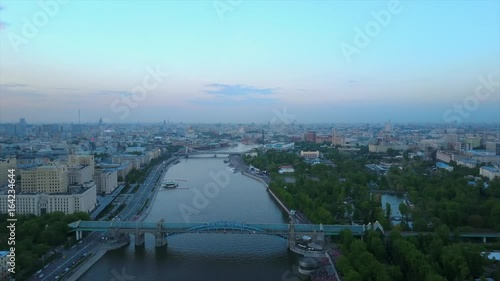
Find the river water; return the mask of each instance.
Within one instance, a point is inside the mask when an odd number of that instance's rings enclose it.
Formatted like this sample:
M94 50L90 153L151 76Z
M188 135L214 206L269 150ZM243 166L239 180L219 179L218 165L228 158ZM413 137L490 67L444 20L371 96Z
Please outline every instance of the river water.
M154 236L145 235L145 247L135 248L133 238L129 246L108 253L78 280L84 281L105 280L115 281L156 280L189 281L193 280L242 281L261 281L268 280L299 281L296 271L297 257L288 251L286 241L275 236L231 234L186 234L169 237L166 250L157 251L154 246ZM165 175L166 180L176 179L179 183L179 189L160 190L145 221L158 221L163 218L168 222L195 222L234 221L252 223L288 223L287 217L267 193L265 186L261 183L238 173L232 173L223 162L224 158L182 159L179 164L172 166ZM237 151L247 148L240 145L231 151Z

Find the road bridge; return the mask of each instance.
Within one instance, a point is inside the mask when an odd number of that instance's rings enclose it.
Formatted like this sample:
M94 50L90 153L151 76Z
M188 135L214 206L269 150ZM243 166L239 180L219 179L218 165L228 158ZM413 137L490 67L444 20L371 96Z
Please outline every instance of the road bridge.
M77 240L81 239L83 231L112 232L116 235L121 235L125 234L134 235L136 247L144 244L144 234L149 233L155 235L155 246L161 247L167 244L166 238L170 236L188 233L248 234L251 235L271 235L288 240L288 246L291 250L303 254L304 250L296 248L296 243L297 237L307 236L314 237L319 236L323 240L325 235L339 235L342 230L349 229L356 236L363 236L368 229L366 225L342 225L292 224L262 224L221 221L206 223L186 223L166 222L162 220L158 222L111 221L77 221L69 224L70 232L75 232Z
M254 149L249 149L244 151L238 152L231 152L227 151L231 148L226 148L218 149L220 148L205 150L199 150L192 148L188 146L185 146L185 147L174 153L174 155L179 156L184 156L188 157L196 155L217 155L217 157L227 157L235 155L238 156L247 153Z

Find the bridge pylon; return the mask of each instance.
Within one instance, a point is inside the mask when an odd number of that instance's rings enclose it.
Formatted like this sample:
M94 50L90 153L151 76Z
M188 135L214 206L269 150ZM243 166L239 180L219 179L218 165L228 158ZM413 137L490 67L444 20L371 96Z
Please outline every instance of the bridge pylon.
M289 225L289 228L288 247L290 249L294 248L296 243L295 228L294 222L292 219Z
M145 235L143 231L141 231L140 226L140 222L139 222L136 227L135 234L135 245L136 247L140 247L140 246L144 245L145 237Z
M162 247L166 245L167 244L166 235L166 231L164 228L165 219L164 221L163 217L157 224L157 228L154 234L155 236L155 247Z

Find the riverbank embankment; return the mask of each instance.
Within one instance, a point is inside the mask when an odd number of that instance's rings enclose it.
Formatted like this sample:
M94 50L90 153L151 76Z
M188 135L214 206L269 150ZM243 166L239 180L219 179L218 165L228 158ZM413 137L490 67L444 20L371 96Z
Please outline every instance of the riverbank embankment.
M269 181L270 181L269 177L265 177L265 178L253 174L249 172L246 172L249 170L249 166L244 163L242 157L240 156L233 156L229 157L230 164L240 171L241 171L242 175L249 177L262 183L263 183L267 190L271 196L285 212L289 215L291 214L290 210L286 207L284 203L270 190L269 185Z

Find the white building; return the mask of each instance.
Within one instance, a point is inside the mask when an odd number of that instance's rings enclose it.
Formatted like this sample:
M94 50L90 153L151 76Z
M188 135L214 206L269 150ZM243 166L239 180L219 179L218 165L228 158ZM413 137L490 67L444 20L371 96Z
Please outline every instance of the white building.
M318 151L301 151L301 154L300 152L301 157L307 158L308 159L312 159L319 158L320 154L320 152Z
M293 173L294 171L293 167L291 166L280 166L279 172L280 174L285 173Z
M471 168L475 168L478 163L479 162L473 159L468 159L464 158L457 161L457 165L465 166L466 167Z
M96 182L97 189L97 193L100 194L108 194L112 192L118 185L117 180L117 172L116 170L104 169L96 169L93 177L95 184Z
M282 143L277 143L265 144L265 148L268 149L280 150L281 151L286 150L290 150L294 148L294 144L293 142L291 143L286 143L288 144Z
M76 166L68 167L68 183L71 184L82 184L86 182L90 181L93 179L92 168L90 165L80 165Z
M492 180L497 177L500 177L500 169L495 167L489 166L482 166L484 167L480 167L480 175L484 177L486 177L490 180Z
M71 214L75 212L90 212L97 206L96 195L96 187L95 183L91 182L86 184L80 185L77 190L74 186L71 188L76 189L74 193L59 193L55 194L37 193L20 193L16 194L16 214L27 214L42 215L48 213L59 211L67 214ZM7 213L8 209L8 195L6 192L0 195L0 213Z

